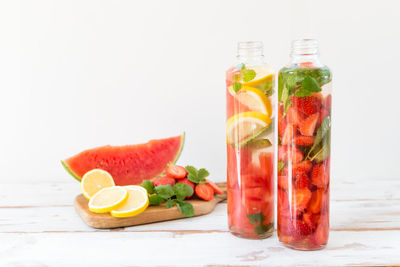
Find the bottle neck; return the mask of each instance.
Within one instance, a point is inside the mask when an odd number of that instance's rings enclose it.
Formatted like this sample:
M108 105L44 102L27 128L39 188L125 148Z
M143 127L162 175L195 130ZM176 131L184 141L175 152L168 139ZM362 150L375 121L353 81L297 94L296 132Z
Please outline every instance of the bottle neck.
M238 43L237 56L237 60L241 63L253 64L257 65L258 64L262 64L264 60L263 51L263 46L262 42L240 42Z
M292 42L291 58L291 63L294 64L298 64L308 62L312 63L313 66L317 66L320 65L319 57L318 42L317 40L311 39L299 39L301 40L296 40Z

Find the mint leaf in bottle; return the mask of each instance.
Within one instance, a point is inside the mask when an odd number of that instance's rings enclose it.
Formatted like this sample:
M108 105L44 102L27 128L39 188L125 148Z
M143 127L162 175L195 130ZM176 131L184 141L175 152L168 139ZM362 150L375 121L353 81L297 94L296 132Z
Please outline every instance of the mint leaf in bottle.
M256 77L256 72L254 70L250 69L243 69L242 72L242 76L243 76L242 78L244 82L248 82L252 80Z

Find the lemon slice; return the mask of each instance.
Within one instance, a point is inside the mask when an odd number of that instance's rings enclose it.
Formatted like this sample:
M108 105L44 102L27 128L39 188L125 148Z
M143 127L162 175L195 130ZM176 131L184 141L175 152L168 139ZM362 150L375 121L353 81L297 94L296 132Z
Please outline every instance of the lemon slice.
M243 86L240 91L236 93L236 97L241 104L246 105L250 109L253 111L260 112L265 114L271 117L272 113L272 107L270 99L260 90L259 89L247 86Z
M94 169L90 171L86 173L85 173L81 181L81 192L89 201L91 197L92 197L99 191L104 188L108 187L115 186L114 180L113 179L111 175L107 172L101 169Z
M227 124L227 139L228 143L233 144L238 144L243 145L243 144L261 134L264 130L268 128L271 123L271 120L269 116L263 113L259 112L244 112L235 115L228 119Z
M89 210L96 213L105 213L116 209L126 201L129 195L127 189L121 186L113 186L104 188L99 191L90 199L89 204Z
M251 66L250 69L253 69L256 73L256 77L252 80L248 82L244 82L243 85L256 87L262 84L273 81L274 77L273 71L270 67L266 66Z
M131 185L133 186L124 186L127 190L129 195L127 200L120 206L118 208L111 211L111 215L115 217L129 217L137 215L143 212L148 207L149 203L147 191L143 187L135 185Z

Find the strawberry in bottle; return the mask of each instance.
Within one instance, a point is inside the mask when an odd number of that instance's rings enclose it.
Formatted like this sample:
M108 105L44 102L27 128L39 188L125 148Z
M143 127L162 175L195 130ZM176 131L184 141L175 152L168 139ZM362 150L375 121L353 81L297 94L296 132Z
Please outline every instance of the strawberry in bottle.
M279 136L278 157L278 165L280 169L278 180L278 233L279 239L284 245L294 249L303 250L315 250L324 248L328 240L329 232L329 206L331 119L332 96L331 91L331 73L329 69L320 63L318 56L318 42L309 38L292 42L292 59L289 65L280 70L278 76L278 130Z

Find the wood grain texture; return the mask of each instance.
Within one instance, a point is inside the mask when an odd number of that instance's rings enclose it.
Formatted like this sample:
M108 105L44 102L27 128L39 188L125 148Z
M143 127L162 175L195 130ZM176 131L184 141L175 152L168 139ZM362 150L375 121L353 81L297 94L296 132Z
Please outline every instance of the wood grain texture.
M87 226L76 213L71 200L80 192L79 185L73 181L57 184L52 181L28 184L24 183L5 183L0 185L0 266L69 266L73 265L92 266L104 266L135 265L152 266L156 265L183 266L231 265L242 266L256 265L269 266L341 266L345 265L368 266L400 266L400 178L380 178L378 179L333 179L331 186L331 225L329 243L323 251L304 252L287 249L280 244L275 233L272 238L258 241L236 238L227 231L227 202L219 203L212 212L203 216L113 229L97 229Z
M75 210L86 224L94 228L104 229L126 227L164 221L186 218L188 218L182 215L176 206L167 209L165 203L164 203L159 206L150 206L142 213L132 217L122 218L116 218L107 213L100 214L91 212L88 207L88 200L81 194L75 198L74 203ZM220 183L216 184L224 191L224 194L215 195L211 201L206 201L198 199L193 199L186 201L191 203L194 209L195 216L198 216L210 213L214 208L216 204L226 199L227 196L226 191L226 183Z

